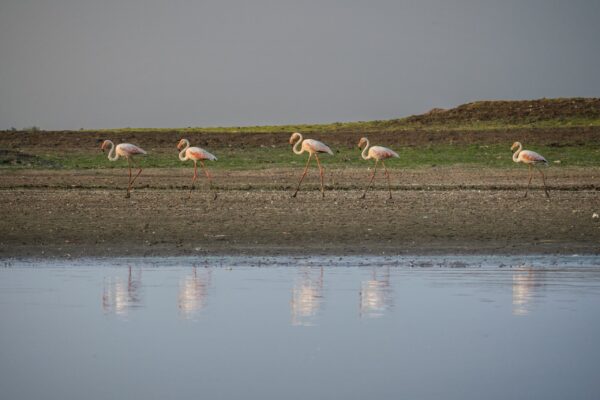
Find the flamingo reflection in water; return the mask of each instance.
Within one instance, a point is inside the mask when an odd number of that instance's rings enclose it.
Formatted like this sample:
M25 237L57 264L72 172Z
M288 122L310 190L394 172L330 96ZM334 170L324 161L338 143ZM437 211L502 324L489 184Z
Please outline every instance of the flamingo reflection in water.
M382 272L378 271L379 268L373 268L371 279L367 280L361 282L360 299L360 306L359 313L361 317L366 317L377 318L383 316L387 310L393 306L392 289L390 282L390 270L388 266Z
M512 278L512 303L513 307L512 311L513 315L522 316L529 314L532 302L535 297L539 295L539 289L544 286L543 280L544 276L543 272L528 267L520 271L513 273Z
M182 317L189 319L193 317L197 311L201 310L206 304L209 288L211 284L212 271L207 268L202 268L199 274L197 267L193 267L192 274L184 277L180 282L179 286L178 303L178 308Z
M297 326L310 326L314 324L314 319L321 307L323 298L323 267L317 268L306 267L302 269L300 278L296 280L292 289L292 295L290 303L291 309L292 325Z
M113 313L117 315L126 316L130 307L138 306L141 302L141 269L133 273L131 265L128 269L128 276L126 282L121 276L110 277L104 281L102 300L102 307L105 313Z

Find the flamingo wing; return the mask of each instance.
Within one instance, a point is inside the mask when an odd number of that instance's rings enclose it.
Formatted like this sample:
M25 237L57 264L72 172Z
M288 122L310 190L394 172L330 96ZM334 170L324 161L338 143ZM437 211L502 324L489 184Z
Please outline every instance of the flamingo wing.
M369 151L370 155L374 158L379 159L385 159L389 158L394 157L398 158L399 156L397 153L390 149L385 147L379 146L374 146L369 149Z
M147 154L146 151L139 147L135 145L128 143L120 143L122 144L117 145L117 150L119 150L129 155L143 154Z
M533 151L528 150L524 150L520 152L519 157L523 162L528 163L547 163L547 160L541 155Z
M327 153L333 155L332 151L328 146L321 142L316 140L310 139L305 139L303 142L303 146L305 146L310 150L313 152Z
M201 148L197 147L191 147L189 148L188 148L187 152L190 158L198 160L209 160L214 161L218 158L209 152Z

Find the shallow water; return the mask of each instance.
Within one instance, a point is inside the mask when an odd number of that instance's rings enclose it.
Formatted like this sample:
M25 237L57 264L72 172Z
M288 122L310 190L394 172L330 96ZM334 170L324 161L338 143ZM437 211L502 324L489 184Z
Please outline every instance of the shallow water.
M414 399L599 398L600 345L600 257L472 257L245 257L102 259L0 261L0 387L5 399L205 398L210 399L294 399L306 398L375 399L406 398Z

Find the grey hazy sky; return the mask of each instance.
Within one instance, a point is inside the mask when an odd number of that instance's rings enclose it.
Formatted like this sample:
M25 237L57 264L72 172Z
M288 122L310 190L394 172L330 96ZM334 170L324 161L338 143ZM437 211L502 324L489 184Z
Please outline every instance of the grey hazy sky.
M598 96L600 92L600 0L522 0L464 1L439 0L389 1L185 0L0 0L0 129L38 125L44 129L213 126L348 121L395 118L479 99L517 99L547 97Z

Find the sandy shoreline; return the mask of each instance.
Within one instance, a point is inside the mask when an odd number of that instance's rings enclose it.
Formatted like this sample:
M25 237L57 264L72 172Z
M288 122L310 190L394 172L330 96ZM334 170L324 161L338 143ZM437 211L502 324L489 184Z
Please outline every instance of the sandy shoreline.
M255 171L221 174L220 197L214 202L203 185L186 201L187 190L167 187L173 172L160 170L148 171L145 187L135 190L130 199L125 199L120 171L61 171L57 173L34 171L12 171L0 174L0 258L21 257L164 256L195 255L334 255L507 254L600 254L600 219L591 218L594 212L600 213L600 192L581 188L594 183L588 174L599 174L593 169L557 170L550 180L552 200L547 200L537 184L527 200L522 198L523 188L514 184L515 177L523 177L523 170L487 171L483 180L481 171L454 168L441 171L409 171L397 175L394 184L420 184L423 190L407 188L394 191L394 199L389 201L382 181L366 200L358 200L361 192L354 187L353 171L332 171L333 186L341 188L327 191L325 200L320 199L316 182L310 181L296 199L291 199L289 191L273 189L294 178L297 171ZM97 174L108 188L72 187L90 181L89 174ZM241 190L249 174L259 176L258 186L249 190ZM466 189L455 185L459 182L470 181L482 189ZM15 183L30 186L26 189L15 187Z

